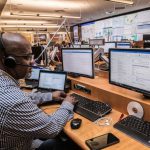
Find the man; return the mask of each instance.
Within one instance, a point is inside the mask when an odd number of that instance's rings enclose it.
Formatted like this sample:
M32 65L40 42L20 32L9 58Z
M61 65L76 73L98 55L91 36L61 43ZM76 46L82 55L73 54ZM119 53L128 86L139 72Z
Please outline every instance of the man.
M48 138L46 139L54 138L62 130L73 111L73 107L76 101L72 96L63 97L67 96L63 93L58 91L53 93L42 94L38 96L36 95L27 94L20 90L17 80L25 77L29 73L31 72L31 67L28 66L32 64L31 59L31 48L30 44L22 35L15 33L3 33L0 40L1 44L0 45L0 150L27 150L31 149L33 139L42 138ZM41 103L45 100L51 100L53 99L60 99L60 100L64 99L59 109L51 116L49 116L43 112L37 106L37 105L32 102ZM49 142L45 142L39 147L44 147Z

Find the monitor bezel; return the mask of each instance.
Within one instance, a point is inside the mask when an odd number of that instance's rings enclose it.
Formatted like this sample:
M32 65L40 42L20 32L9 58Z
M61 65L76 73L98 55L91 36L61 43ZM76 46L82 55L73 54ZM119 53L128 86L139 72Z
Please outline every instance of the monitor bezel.
M84 77L91 78L93 79L95 77L94 66L94 52L92 48L63 48L61 49L62 61L62 68L64 72L64 68L63 57L63 50L91 50L92 54L92 76L84 74L82 74L74 72L69 72L65 71L65 72L77 75Z
M38 89L49 90L55 90L64 91L65 89L66 82L67 78L67 73L65 72L49 71L47 70L40 70L39 78L38 83ZM40 79L41 73L48 73L57 74L61 74L65 75L65 81L64 86L64 90L54 89L56 88L45 88L39 87Z
M110 49L109 50L109 71L110 69L109 74L109 83L115 85L119 86L120 87L121 87L134 91L141 93L145 95L150 95L150 91L148 91L135 87L120 83L119 83L112 81L111 80L111 52L115 50L118 51L118 50L125 51L133 51L146 52L150 52L150 49L146 49L136 48L130 48L126 49L120 48L112 48Z

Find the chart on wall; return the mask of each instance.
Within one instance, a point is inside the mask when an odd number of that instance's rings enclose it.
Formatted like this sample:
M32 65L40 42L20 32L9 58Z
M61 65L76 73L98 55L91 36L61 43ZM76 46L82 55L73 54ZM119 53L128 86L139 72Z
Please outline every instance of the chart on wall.
M87 23L82 25L81 27L82 35L82 41L90 42L89 41L89 39L91 39L95 38L95 22L90 22L92 23Z
M109 19L101 20L95 22L85 23L87 24L82 24L81 27L82 40L88 42L90 37L90 39L95 38L104 38L106 42L107 41L119 41L123 39L138 41L143 40L143 34L150 34L150 10L145 10L147 11L143 11L126 15L115 17Z

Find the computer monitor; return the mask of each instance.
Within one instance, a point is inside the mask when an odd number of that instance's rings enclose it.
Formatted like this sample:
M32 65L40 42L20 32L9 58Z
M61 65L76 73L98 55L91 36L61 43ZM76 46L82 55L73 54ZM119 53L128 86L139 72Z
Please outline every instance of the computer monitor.
M31 76L28 78L26 79L31 80L39 80L40 69L41 70L50 70L46 68L32 68Z
M145 95L149 95L150 97L150 49L123 49L119 48L121 49L110 49L110 55L109 53L110 59L110 68L109 81L110 83L133 90L143 93Z
M82 46L78 44L74 44L73 47L71 45L71 48L79 48Z
M143 43L144 48L150 48L150 34L144 34L143 37L144 45Z
M90 48L90 45L86 44L83 44L82 43L81 48Z
M52 90L59 90L64 91L65 87L66 77L66 73L64 72L59 72L49 71L41 70L40 73L39 77L39 81L38 88Z
M94 66L93 53L93 49L91 48L63 48L62 51L62 58L63 70L74 75L78 75L87 77L92 78L94 78Z
M104 45L105 41L104 39L89 39L89 44L92 45Z
M117 42L116 44L116 48L131 48L131 43L129 42Z
M104 47L103 45L104 53L108 53L110 48L116 48L116 43L114 42L105 42L105 43Z
M32 68L31 76L27 79L34 80L38 80L39 78L39 74L41 69L39 68Z

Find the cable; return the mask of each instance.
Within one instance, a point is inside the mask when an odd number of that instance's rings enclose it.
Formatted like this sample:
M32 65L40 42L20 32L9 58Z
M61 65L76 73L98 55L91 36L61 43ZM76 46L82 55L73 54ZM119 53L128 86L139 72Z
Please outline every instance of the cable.
M110 117L104 117L97 119L94 123L100 126L108 126L112 124L112 118Z
M48 43L45 47L43 51L41 53L35 60L35 61L39 60L39 59L45 51L50 44L53 39L57 33L64 24L66 21L66 17L63 22L62 22L60 26L54 34L52 38L50 39Z

